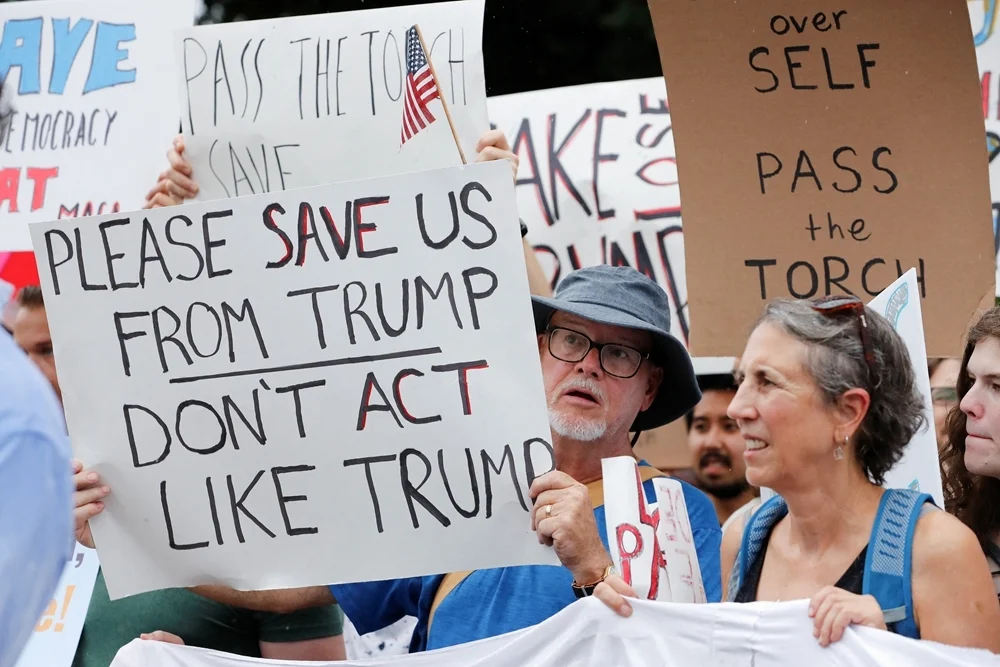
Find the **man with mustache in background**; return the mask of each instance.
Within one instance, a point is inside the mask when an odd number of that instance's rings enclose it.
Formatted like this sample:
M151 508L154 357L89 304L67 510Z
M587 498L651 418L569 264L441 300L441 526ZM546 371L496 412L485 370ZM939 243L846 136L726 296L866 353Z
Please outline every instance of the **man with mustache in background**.
M715 507L720 524L725 524L733 514L756 498L758 492L746 481L743 454L745 445L736 421L727 416L727 409L737 390L732 374L700 374L697 379L703 397L692 411L685 416L688 429L688 443L692 456L692 465L698 487L708 494Z

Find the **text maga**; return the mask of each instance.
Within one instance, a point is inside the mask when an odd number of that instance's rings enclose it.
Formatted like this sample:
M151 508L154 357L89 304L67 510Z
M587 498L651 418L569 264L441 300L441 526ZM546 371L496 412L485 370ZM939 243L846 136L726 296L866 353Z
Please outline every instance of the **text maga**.
M495 163L92 219L77 223L32 225L71 434L79 456L102 474L114 491L94 529L110 593L115 598L158 588L216 582L246 589L304 586L543 562L552 558L530 532L528 485L554 465L509 166Z

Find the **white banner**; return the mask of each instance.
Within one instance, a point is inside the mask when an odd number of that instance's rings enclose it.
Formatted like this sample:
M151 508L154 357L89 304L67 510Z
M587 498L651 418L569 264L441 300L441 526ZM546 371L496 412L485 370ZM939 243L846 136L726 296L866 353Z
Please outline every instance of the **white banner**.
M176 33L174 48L186 146L200 189L197 200L208 200L458 165L462 162L439 100L428 105L437 120L400 148L407 61L406 34L411 25L419 25L467 158L471 160L478 137L488 128L482 50L483 0L461 1L202 26Z
M372 580L555 561L553 550L540 546L530 527L529 482L553 466L546 406L509 165L492 163L77 221L32 225L70 432L78 457L102 475L112 491L93 529L111 599L155 589L213 583L253 590Z
M173 80L172 31L192 24L194 0L172 0L168 2L135 2L131 0L53 0L41 2L7 2L0 4L0 78L5 78L5 101L13 105L13 112L2 121L8 126L0 160L0 251L31 250L27 223L139 208L164 164L164 154L177 130L179 108L174 91L163 82Z
M930 494L939 508L944 508L944 501L929 377L921 307L916 269L911 269L871 301L868 306L885 317L894 327L905 343L912 363L917 386L923 398L926 424L913 438L907 446L904 456L886 476L885 488L909 488Z
M68 667L72 665L86 617L99 568L97 552L77 544L73 559L68 562L51 600L35 627L34 631L14 667Z
M521 161L518 176L518 210L529 228L529 238L554 283L575 268L602 263L633 266L658 282L670 295L672 332L686 343L688 339L687 294L679 193L671 121L663 77L552 89L489 98L490 122L505 132Z
M310 664L349 667L554 667L689 667L696 665L716 667L798 667L802 665L817 667L1000 667L1000 657L985 652L908 639L883 631L854 626L847 629L842 640L823 649L813 635L813 621L807 617L807 602L724 604L697 605L641 601L633 601L634 613L629 619L619 617L594 598L579 601L537 626L518 632L440 650L384 659ZM288 663L239 657L198 648L135 640L121 649L110 667L281 667Z

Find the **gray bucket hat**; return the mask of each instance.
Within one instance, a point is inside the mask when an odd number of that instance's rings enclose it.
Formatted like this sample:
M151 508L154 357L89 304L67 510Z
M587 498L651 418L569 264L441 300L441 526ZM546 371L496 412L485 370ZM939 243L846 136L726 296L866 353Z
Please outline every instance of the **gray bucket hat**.
M536 333L543 333L554 312L560 311L598 323L651 332L656 342L650 358L665 371L663 381L650 408L638 414L632 426L632 432L651 430L676 420L692 409L702 398L690 357L684 345L670 333L670 307L667 295L661 287L645 275L631 268L597 265L577 270L567 275L559 284L553 298L532 296Z

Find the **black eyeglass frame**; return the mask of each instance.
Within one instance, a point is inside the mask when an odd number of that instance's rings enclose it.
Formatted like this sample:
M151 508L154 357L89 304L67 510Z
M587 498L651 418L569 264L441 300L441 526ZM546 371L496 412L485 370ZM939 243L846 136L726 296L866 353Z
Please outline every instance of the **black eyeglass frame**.
M549 325L546 329L548 352L556 359L568 363L578 363L586 358L592 349L598 349L599 364L604 372L616 378L627 379L634 377L642 366L643 361L650 359L651 353L644 353L633 347L619 343L597 343L585 334L572 328ZM558 329L578 335L587 340L589 345L583 355L574 360L562 358L552 351L552 341L553 335ZM636 353L641 357L635 369L630 375L619 375L610 371L605 365L603 357L604 349L609 347L625 349Z

